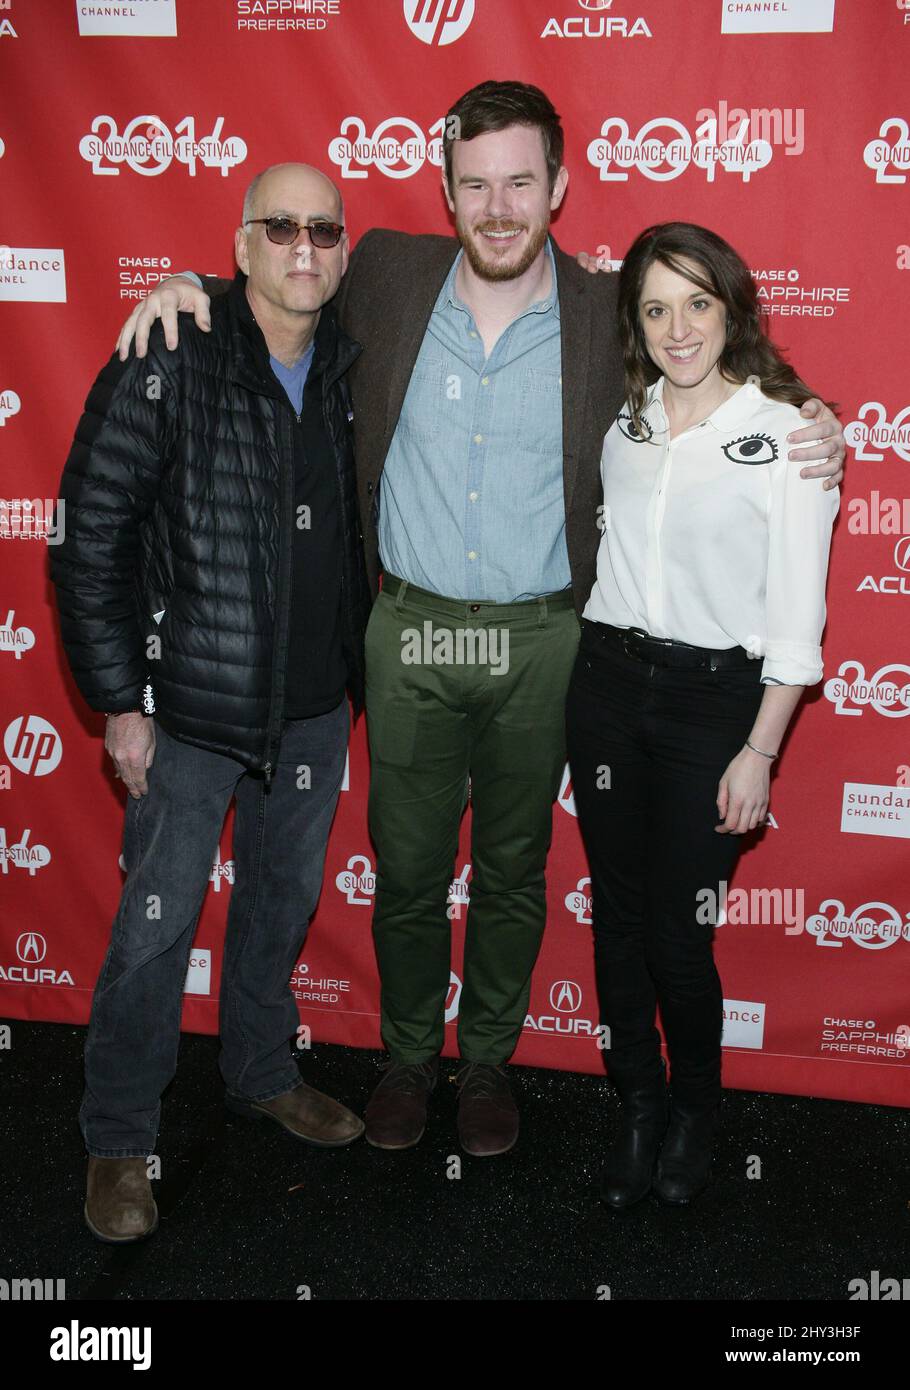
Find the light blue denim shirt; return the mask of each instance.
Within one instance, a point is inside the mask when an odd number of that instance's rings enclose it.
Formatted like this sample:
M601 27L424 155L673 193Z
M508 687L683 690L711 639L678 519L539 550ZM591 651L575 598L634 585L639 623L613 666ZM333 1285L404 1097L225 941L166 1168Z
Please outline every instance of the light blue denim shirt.
M562 441L561 336L555 262L548 240L553 286L548 298L532 304L504 330L487 359L472 313L455 293L456 274L463 252L459 253L436 301L415 365L381 479L378 538L383 568L411 583L444 596L464 600L518 601L565 589L571 584L565 533Z

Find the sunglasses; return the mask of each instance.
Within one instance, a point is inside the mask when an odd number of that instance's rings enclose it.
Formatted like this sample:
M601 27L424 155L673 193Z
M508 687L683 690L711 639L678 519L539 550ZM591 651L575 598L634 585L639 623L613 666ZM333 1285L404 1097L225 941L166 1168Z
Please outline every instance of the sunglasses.
M344 230L343 225L324 221L319 221L302 225L292 219L282 216L274 216L269 218L251 219L244 225L264 224L268 240L279 245L290 245L294 243L302 229L308 233L312 245L317 248L327 249L337 245Z

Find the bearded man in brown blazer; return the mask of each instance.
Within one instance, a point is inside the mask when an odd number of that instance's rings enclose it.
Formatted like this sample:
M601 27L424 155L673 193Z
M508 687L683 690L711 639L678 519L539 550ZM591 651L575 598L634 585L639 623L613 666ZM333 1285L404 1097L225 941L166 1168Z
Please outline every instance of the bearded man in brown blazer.
M521 1033L546 915L544 874L555 798L565 762L564 699L578 643L579 619L593 585L600 528L602 442L624 399L613 274L591 274L558 248L548 229L568 185L559 117L543 91L518 82L485 82L459 98L446 117L444 187L458 239L374 230L359 240L335 302L341 325L364 348L350 372L361 523L374 603L366 638L366 704L371 756L369 823L378 856L374 937L382 984L380 1028L390 1057L366 1110L367 1140L381 1149L405 1149L420 1141L437 1076L450 974L451 931L446 902L468 791L472 805L472 878L459 1017L458 1132L464 1150L480 1157L504 1152L517 1141L518 1113L505 1067ZM168 283L134 312L122 335L123 351L137 329L137 353L159 313L170 345L176 341L176 309L192 309L204 327L207 299L182 277ZM811 401L804 413L821 417L796 442L819 443L796 457L830 459L812 472L838 476L844 446L835 418ZM267 233L291 236L294 209L259 209ZM301 227L288 243L288 269L300 273L299 256L318 257Z

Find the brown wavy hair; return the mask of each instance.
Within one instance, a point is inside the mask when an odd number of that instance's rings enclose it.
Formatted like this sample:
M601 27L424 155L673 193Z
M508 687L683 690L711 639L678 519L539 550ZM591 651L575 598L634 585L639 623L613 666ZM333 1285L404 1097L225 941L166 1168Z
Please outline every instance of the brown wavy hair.
M728 381L741 385L755 377L760 390L770 398L799 406L817 394L799 376L767 334L755 284L747 265L732 246L711 230L695 224L680 221L654 225L644 230L631 245L619 272L618 315L627 397L634 426L641 429L640 415L646 403L648 388L660 375L647 350L639 309L642 288L649 267L658 261L721 301L726 309L726 342L717 363L721 375ZM684 258L699 268L695 270L681 263ZM826 402L833 411L836 403Z
M446 178L450 188L452 183L452 150L455 138L468 141L484 133L503 130L515 124L539 128L542 139L548 174L549 191L552 195L556 178L563 161L564 135L559 116L546 94L538 87L516 81L488 81L479 84L462 95L446 114L443 139L443 150Z

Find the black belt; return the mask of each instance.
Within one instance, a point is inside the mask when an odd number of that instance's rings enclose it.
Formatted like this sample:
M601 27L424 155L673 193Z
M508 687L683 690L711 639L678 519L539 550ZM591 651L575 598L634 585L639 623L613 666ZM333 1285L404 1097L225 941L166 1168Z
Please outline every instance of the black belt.
M664 667L716 670L723 667L736 667L755 666L755 661L741 645L726 649L708 649L672 640L655 637L639 629L626 629L582 618L583 628L592 638L608 647L640 661Z

